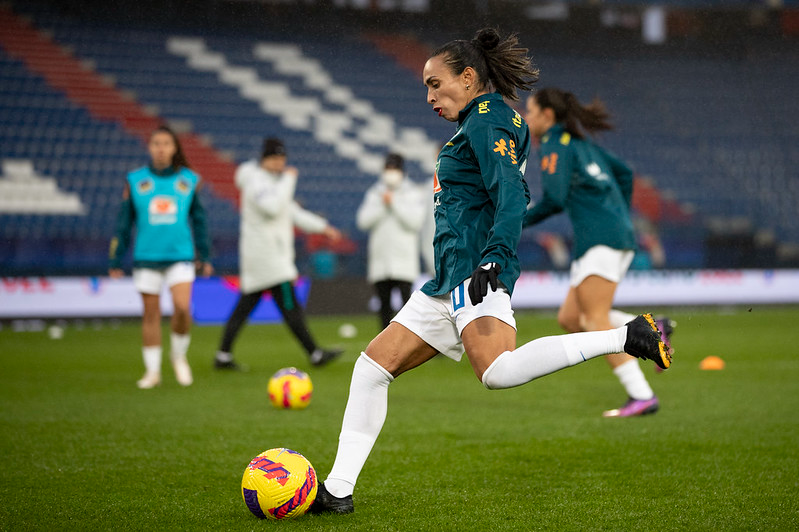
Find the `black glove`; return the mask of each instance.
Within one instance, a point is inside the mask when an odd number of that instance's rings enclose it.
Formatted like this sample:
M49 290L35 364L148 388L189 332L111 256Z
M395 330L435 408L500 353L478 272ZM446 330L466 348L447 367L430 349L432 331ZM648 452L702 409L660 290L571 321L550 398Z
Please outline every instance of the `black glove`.
M476 305L482 302L484 297L488 292L488 287L490 283L491 291L496 291L498 287L498 275L502 268L496 263L490 262L481 265L473 272L468 291L472 305Z

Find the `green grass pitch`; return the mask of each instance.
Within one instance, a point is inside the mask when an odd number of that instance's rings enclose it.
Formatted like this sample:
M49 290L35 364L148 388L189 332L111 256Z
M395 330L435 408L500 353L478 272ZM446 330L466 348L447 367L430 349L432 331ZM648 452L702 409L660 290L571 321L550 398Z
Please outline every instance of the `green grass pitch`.
M286 522L262 522L250 514L240 496L240 478L249 460L268 447L289 447L307 456L323 480L332 465L353 362L377 330L376 316L313 318L310 327L322 344L346 347L346 355L326 368L312 369L283 325L249 325L236 345L237 358L251 369L241 374L215 372L210 365L221 330L220 326L194 327L190 356L196 383L186 390L178 386L165 359L163 385L155 390L139 391L134 382L142 375L139 323L133 322L116 327L68 327L62 340L51 340L45 332L0 331L0 530L434 530L799 530L799 349L794 335L799 309L791 307L748 309L674 309L670 314L680 323L673 340L677 350L671 370L657 375L651 362L642 365L663 406L656 415L631 419L603 419L601 411L622 404L626 395L603 361L597 359L512 390L485 391L466 362L438 358L398 379L390 386L388 419L355 489L355 513L348 516L305 516ZM269 405L265 387L272 372L290 365L310 372L315 388L312 403L305 411L278 411ZM519 343L558 331L553 313L519 312ZM699 361L709 355L721 356L728 365L723 371L700 371ZM352 340L338 338L337 329L344 322L354 323L360 333Z

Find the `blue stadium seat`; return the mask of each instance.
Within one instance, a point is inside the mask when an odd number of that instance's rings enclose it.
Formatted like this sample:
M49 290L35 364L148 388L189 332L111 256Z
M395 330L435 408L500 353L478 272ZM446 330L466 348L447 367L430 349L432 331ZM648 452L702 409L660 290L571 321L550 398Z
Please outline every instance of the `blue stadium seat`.
M687 57L666 50L638 56L631 52L608 61L555 48L536 51L537 61L546 67L546 83L571 89L586 100L599 95L612 112L619 131L601 137L601 141L681 201L695 203L701 216L744 215L788 241L799 242L799 224L793 214L798 197L794 170L799 164L796 90L799 70L785 68L786 57L724 58ZM166 52L166 44L173 33L157 29L103 27L50 13L34 6L27 8L35 23L115 82L119 88L131 91L141 104L153 106L167 120L185 120L195 132L209 137L216 148L232 155L236 162L257 157L263 136L279 135L285 138L292 162L302 173L297 196L307 208L323 213L358 241L362 259L366 236L354 229L354 212L373 177L306 131L286 129L278 117L265 114L255 102L242 98L237 89L222 83L215 73L189 69L184 58ZM38 172L56 179L63 190L79 193L89 208L88 214L65 223L56 216L40 217L65 239L109 239L116 199L126 172L146 162L146 148L119 125L95 118L0 49L0 158L30 158ZM254 69L261 79L281 81L297 96L320 98L320 91L306 86L299 76L283 74L253 55L253 44L259 40L290 41L300 45L305 56L318 60L334 81L394 120L401 127L423 128L429 138L445 142L454 132L454 126L435 117L424 102L424 90L418 78L354 35L332 40L300 31L289 33L267 28L255 35L202 34L209 49L223 54L229 64ZM213 233L236 240L238 216L234 207L208 190L203 196L214 215L209 217ZM25 225L19 216L0 214L4 234L26 234L39 225ZM780 79L766 88L741 81L741 71L751 79ZM530 164L527 172L534 196L538 191L537 164ZM408 171L417 182L431 177L414 162ZM568 222L558 218L545 228L569 234ZM537 261L535 244L524 238L525 255ZM669 230L695 240L703 235L669 226ZM105 256L94 257L97 271L105 270ZM751 104L751 113L741 113L741 101ZM664 237L678 251L681 243ZM329 103L330 109L341 110L339 104ZM338 208L329 208L331 197Z

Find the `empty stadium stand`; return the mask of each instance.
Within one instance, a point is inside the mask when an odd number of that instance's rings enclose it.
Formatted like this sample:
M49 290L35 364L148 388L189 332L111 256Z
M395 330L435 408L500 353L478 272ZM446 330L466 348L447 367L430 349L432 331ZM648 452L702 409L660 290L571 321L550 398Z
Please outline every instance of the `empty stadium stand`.
M299 167L298 201L324 215L351 237L353 245L339 250L337 274L363 276L365 236L355 229L354 213L388 150L400 150L410 162L410 177L423 184L429 179L437 147L453 133L453 126L435 117L424 102L424 90L414 66L435 41L436 35L386 35L376 31L327 34L285 28L243 29L176 27L87 20L61 13L48 2L16 3L0 7L0 156L12 170L0 176L0 267L3 275L46 274L102 274L125 173L146 162L146 135L161 121L179 130L191 162L209 185L202 193L209 212L217 269L230 274L237 270L238 215L232 177L235 164L258 155L263 137L276 134L286 139L291 163ZM541 84L569 88L585 100L597 95L607 103L620 129L600 140L632 163L641 177L635 200L637 213L656 224L666 249L668 267L754 266L752 256L768 257L772 265L781 265L776 247L799 245L799 224L794 218L799 187L795 169L799 163L799 105L793 96L799 72L784 65L799 63L799 55L789 47L765 45L731 53L686 54L682 49L573 49L542 43L532 34L528 40L542 71ZM519 249L524 268L548 268L552 264L532 231L526 231ZM308 272L320 244L301 241L299 261ZM563 217L546 222L540 229L569 236L568 222ZM527 174L533 193L540 187L534 163ZM725 253L745 241L758 253Z

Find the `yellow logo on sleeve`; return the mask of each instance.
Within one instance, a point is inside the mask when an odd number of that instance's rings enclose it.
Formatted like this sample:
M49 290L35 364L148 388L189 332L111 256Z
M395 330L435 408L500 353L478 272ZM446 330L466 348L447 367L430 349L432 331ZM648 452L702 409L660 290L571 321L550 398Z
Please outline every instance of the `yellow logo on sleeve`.
M511 159L512 164L518 164L517 158L515 150L515 143L512 139L508 142L504 139L500 139L499 141L495 141L495 147L493 151L501 156L509 155Z
M484 114L490 112L489 105L489 101L483 101L478 104L478 113L480 114Z

